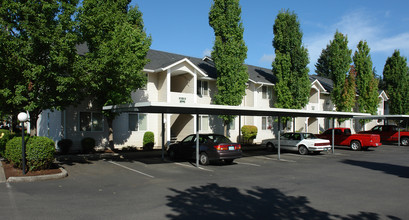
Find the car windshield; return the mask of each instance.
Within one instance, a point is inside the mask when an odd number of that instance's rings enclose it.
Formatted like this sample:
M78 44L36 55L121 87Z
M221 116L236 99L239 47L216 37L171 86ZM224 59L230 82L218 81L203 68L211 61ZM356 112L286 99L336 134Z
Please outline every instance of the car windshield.
M314 134L310 133L303 133L305 134L301 134L303 135L303 139L317 139L317 138Z

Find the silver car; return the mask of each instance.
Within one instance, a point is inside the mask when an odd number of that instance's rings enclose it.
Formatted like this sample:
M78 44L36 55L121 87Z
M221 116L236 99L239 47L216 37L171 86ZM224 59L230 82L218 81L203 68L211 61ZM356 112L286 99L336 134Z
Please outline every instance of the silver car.
M285 133L280 136L280 148L286 150L297 151L303 155L309 154L310 152L318 154L323 151L327 151L331 149L330 141L323 139L317 138L314 134L310 133L300 132L288 132L290 133ZM262 145L267 147L270 151L278 148L278 139L266 139L262 141Z

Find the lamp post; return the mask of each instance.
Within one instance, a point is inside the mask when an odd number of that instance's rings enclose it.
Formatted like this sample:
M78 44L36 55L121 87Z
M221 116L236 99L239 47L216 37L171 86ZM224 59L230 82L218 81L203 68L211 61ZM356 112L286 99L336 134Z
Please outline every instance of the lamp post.
M24 131L24 121L25 123L28 119L28 114L24 112L22 112L18 114L18 120L21 122L22 126L22 168L24 176L26 173L26 163L25 152L26 152L25 148Z

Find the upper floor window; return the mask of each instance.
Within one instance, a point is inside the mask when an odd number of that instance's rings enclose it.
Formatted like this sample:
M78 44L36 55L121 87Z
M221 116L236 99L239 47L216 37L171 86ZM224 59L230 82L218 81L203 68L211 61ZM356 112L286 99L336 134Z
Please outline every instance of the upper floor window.
M270 86L262 86L262 98L265 99L272 99L272 87Z
M197 94L200 95L204 96L208 96L208 81L206 81L198 80L197 83Z
M103 125L103 115L102 113L90 112L80 112L80 130L83 131L103 131L104 126Z
M129 131L143 131L147 130L147 114L129 114L129 119L128 123Z

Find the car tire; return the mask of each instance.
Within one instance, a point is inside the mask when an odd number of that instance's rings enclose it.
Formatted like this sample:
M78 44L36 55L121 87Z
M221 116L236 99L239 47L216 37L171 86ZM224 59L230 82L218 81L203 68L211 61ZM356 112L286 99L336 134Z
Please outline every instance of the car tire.
M401 140L400 141L402 146L408 146L409 144L409 138L407 137L401 137Z
M361 143L358 141L351 141L350 146L353 151L357 151L361 150L362 146L361 148Z
M228 164L229 165L233 163L234 159L224 159L225 164Z
M270 142L266 144L266 147L267 151L274 151L275 149L275 147L273 143Z
M303 155L307 155L309 152L307 148L305 146L301 145L302 146L299 146L298 150L299 154Z
M201 165L208 165L210 163L208 155L204 152L203 152L201 153L200 153L199 157L199 161Z

